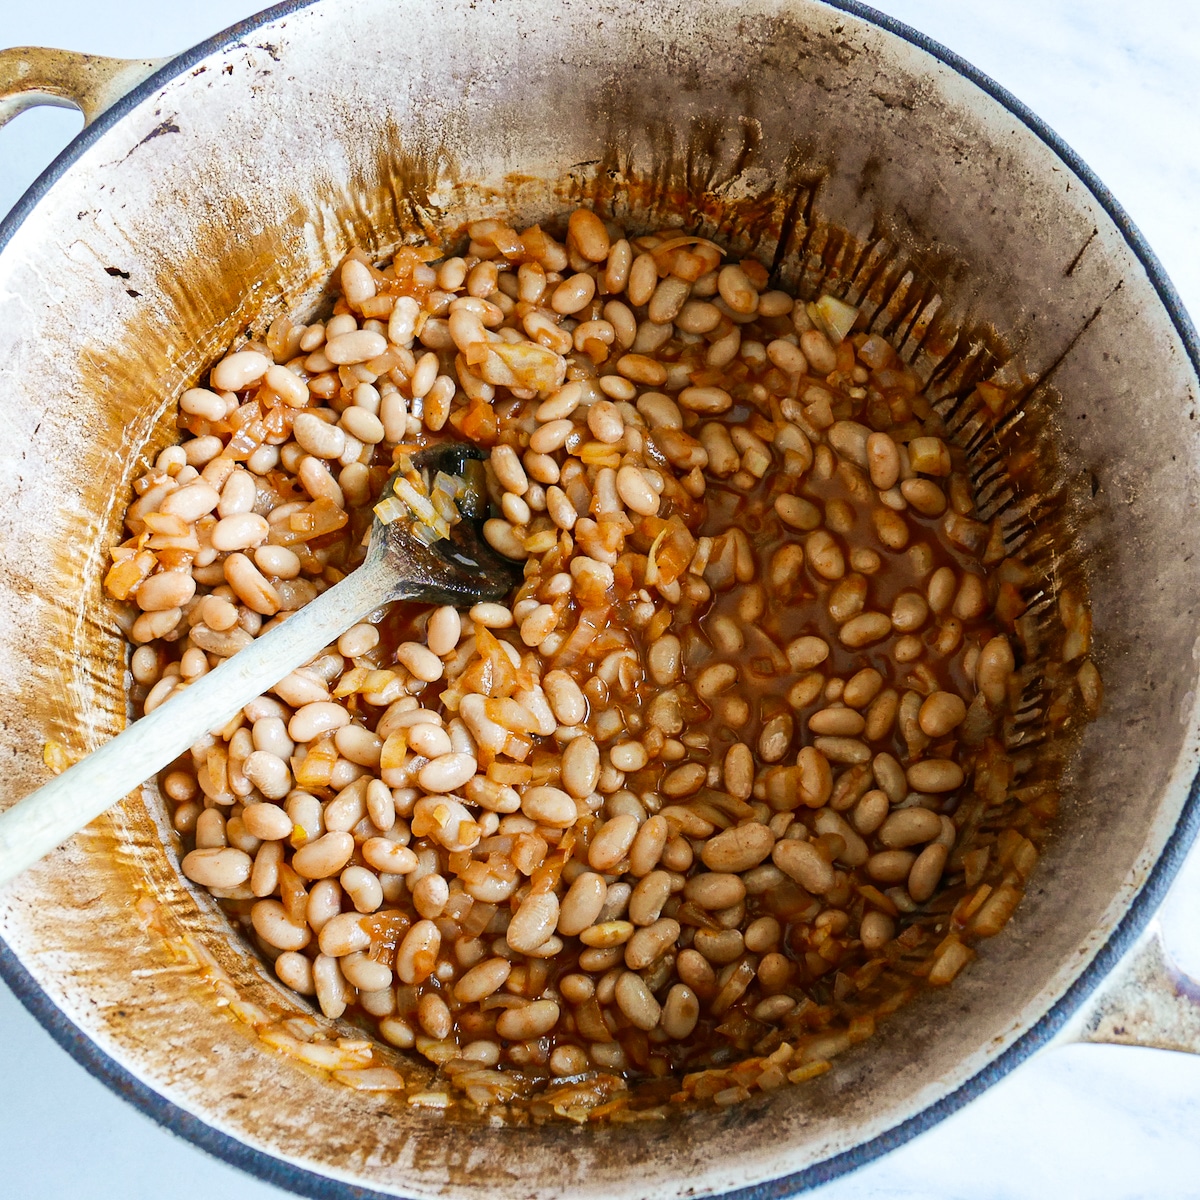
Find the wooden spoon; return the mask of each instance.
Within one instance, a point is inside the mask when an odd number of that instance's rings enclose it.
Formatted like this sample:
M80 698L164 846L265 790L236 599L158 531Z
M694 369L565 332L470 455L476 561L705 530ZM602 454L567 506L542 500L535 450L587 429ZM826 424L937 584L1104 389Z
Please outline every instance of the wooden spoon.
M458 507L465 518L452 527L451 537L426 545L414 536L407 521L374 522L365 561L347 577L211 671L171 695L168 700L67 771L0 814L0 885L12 879L168 764L208 732L220 729L245 705L312 658L370 612L388 602L406 600L465 608L478 602L502 599L521 579L521 565L496 553L482 538L479 520L486 508L479 467L471 464L485 456L475 446L442 444L413 455L413 466L431 478L440 470L458 477L480 474ZM383 495L392 495L393 477Z

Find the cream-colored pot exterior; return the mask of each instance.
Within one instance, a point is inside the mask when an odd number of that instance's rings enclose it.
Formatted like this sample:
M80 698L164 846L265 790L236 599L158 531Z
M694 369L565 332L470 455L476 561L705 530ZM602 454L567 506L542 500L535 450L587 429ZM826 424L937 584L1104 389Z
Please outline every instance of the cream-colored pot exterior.
M42 745L53 738L81 755L125 722L123 646L99 586L139 460L170 440L174 399L246 327L317 301L320 281L353 244L383 256L399 243L498 212L527 223L593 199L637 225L688 212L688 225L755 252L808 294L822 284L867 306L921 370L934 370L959 333L955 362L987 364L1031 385L1030 414L1051 412L1071 535L1063 564L1086 563L1107 700L1075 757L1059 830L1015 919L950 990L915 1001L816 1081L735 1107L648 1125L512 1129L409 1107L401 1096L355 1092L261 1044L240 1003L304 1012L230 933L215 905L183 882L157 799L132 797L0 894L0 934L29 976L4 961L27 996L33 983L107 1058L189 1115L270 1157L386 1195L669 1197L721 1192L788 1176L895 1129L986 1070L1054 1008L1108 942L1171 840L1195 774L1199 572L1196 371L1184 341L1188 328L1096 195L1031 127L938 57L858 16L806 0L717 3L323 0L185 57L83 137L81 148L0 249L0 461L10 497L0 516L0 752L9 802L46 780ZM1191 833L1171 841L1158 891ZM1057 1025L1075 1001L1069 998L1040 1029Z

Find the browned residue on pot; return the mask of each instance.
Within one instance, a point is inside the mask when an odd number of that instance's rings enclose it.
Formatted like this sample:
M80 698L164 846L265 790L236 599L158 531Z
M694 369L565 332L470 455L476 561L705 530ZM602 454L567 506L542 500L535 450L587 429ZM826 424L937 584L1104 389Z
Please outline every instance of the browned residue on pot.
M976 383L1000 371L1007 353L997 337L960 333L931 280L886 240L882 214L877 232L866 240L824 222L819 214L823 172L801 145L794 146L780 179L755 175L759 132L752 116L733 122L698 118L684 138L640 115L636 144L653 152L629 151L631 115L611 96L611 133L599 157L550 179L514 173L490 189L463 178L452 153L434 140L410 150L393 126L351 180L329 180L312 195L290 197L286 212L263 218L249 197L227 195L221 210L196 219L185 254L153 254L153 302L134 300L122 340L116 345L86 345L79 356L79 390L92 433L80 477L91 481L74 535L45 565L58 597L23 698L32 730L58 738L76 754L119 729L125 719L124 642L99 586L109 562L98 550L120 539L120 516L141 461L176 439L172 412L180 391L198 382L210 361L284 312L320 308L322 282L346 251L359 245L381 260L405 242L444 240L448 248L463 243L467 219L505 212L548 221L583 201L636 230L677 223L768 263L779 283L809 298L826 289L860 304L877 329L909 348L914 366L940 382L950 424L971 442L985 471L1003 470L1016 431L1041 454L1049 443L1047 409L1041 402L1020 407L1031 382L1013 377L1000 415L981 419ZM88 850L105 861L106 888L127 896L153 938L153 957L164 972L188 976L188 993L231 1008L212 981L281 1018L289 1016L288 1000L234 938L213 937L213 917L182 884L171 857L160 852L161 832L144 804L128 801L93 825ZM1055 577L1075 572L1066 506L1033 506ZM612 1129L601 1136L620 1143L624 1155L660 1153L650 1140ZM446 1146L409 1141L403 1151L431 1164L447 1162ZM326 1153L347 1165L360 1161L367 1148L351 1141ZM450 1168L451 1181L474 1178L466 1161ZM577 1131L562 1128L542 1134L568 1145ZM749 1109L721 1117L731 1123L753 1118ZM370 1149L389 1158L401 1150L376 1143ZM132 1028L125 1012L113 1012L106 1019ZM261 1025L242 1019L248 1035ZM413 1077L429 1075L423 1061Z

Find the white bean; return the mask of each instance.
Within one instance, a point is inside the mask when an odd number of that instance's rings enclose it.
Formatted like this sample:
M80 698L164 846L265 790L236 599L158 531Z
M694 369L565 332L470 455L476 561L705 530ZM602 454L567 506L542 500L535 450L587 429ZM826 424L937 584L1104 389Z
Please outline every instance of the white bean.
M476 773L478 765L473 755L462 753L449 753L438 757L424 766L418 774L418 781L421 787L430 792L442 793L452 791L461 786Z
M549 786L536 786L528 788L521 797L521 810L526 816L540 824L561 828L566 828L575 823L577 816L576 803L568 793L558 788Z
M367 361L383 354L387 347L387 340L383 335L369 330L357 330L336 335L326 342L324 352L330 363L337 365L351 365Z
M627 465L620 468L616 475L616 487L621 500L632 510L640 515L651 516L657 514L660 504L659 495L650 484L644 472L636 467Z
M349 711L341 705L332 701L318 701L313 703L306 704L298 710L288 723L288 734L295 742L304 743L311 741L322 734L339 728L349 723L350 719Z
M244 883L249 878L253 864L249 855L239 849L224 847L194 849L183 859L182 868L185 875L193 882L205 887L232 888Z
M444 606L435 610L429 620L426 631L428 649L435 655L442 657L453 652L457 646L461 635L461 618L456 609L450 606Z
M425 682L435 682L443 677L443 665L436 654L430 651L427 647L415 642L404 642L396 649L396 659L412 673L416 678Z
M261 380L272 364L269 358L257 351L247 350L231 354L215 366L210 373L210 380L215 391L238 392Z
M267 519L255 513L249 512L241 512L224 517L213 527L210 537L212 547L219 551L233 551L249 549L260 545L267 539L270 529Z

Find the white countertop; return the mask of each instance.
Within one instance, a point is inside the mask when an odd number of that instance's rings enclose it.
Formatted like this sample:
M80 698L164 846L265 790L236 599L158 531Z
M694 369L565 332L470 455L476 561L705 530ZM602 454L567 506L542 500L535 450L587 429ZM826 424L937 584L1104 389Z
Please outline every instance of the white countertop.
M1109 186L1159 256L1195 319L1200 319L1200 138L1195 93L1200 76L1200 3L1185 0L878 0L877 7L945 44L1013 92L1064 138ZM892 1154L811 1194L823 1200L1042 1200L1123 1200L1200 1197L1200 1058L1124 1047L1064 1046L1043 1051L962 1111ZM264 1200L285 1194L218 1162L162 1130L99 1084L59 1048L0 983L0 1194L9 1200L68 1197L80 1200ZM123 57L158 57L178 52L254 11L248 0L208 0L196 5L151 0L0 0L0 45L52 45ZM0 216L82 124L76 113L41 108L24 114L0 133ZM1167 903L1164 919L1175 957L1200 979L1200 854L1194 852Z

